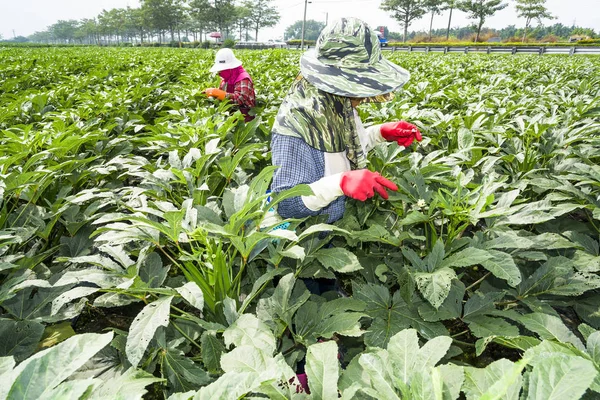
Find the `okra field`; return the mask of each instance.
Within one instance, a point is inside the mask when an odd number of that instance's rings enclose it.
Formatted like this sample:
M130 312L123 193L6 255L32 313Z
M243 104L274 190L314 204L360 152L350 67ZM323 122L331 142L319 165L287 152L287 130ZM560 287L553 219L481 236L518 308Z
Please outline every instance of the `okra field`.
M0 48L0 399L420 399L443 400L466 399L599 399L600 391L600 57L457 55L384 53L412 73L411 79L390 103L360 105L359 112L365 125L404 119L417 125L425 139L407 150L393 142L380 144L369 155L369 167L399 185L389 200L348 201L345 217L331 226L321 217L290 221L289 229L260 228L270 208L287 197L312 194L303 184L266 202L274 168L270 158L270 129L282 99L299 70L300 52L287 50L235 51L256 83L258 117L247 125L228 103L209 100L200 92L219 83L209 72L215 51L191 49ZM342 290L318 295L309 293L302 278L330 278L339 277ZM296 374L306 371L309 391L300 387Z

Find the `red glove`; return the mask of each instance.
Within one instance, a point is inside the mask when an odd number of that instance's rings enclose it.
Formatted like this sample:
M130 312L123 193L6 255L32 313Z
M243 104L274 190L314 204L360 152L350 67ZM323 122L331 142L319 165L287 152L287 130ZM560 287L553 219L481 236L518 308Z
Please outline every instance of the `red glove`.
M393 122L382 124L380 127L380 132L383 138L384 138L388 141L396 141L400 146L409 147L415 139L420 142L422 140L422 136L417 127L414 125L404 121L399 121L397 122Z
M209 88L204 91L204 92L207 96L212 97L214 97L222 101L226 98L226 92L222 90L215 88Z
M364 201L369 198L373 197L376 191L384 200L389 198L386 188L397 192L398 187L392 182L383 177L378 172L372 172L366 169L362 169L360 170L356 170L344 172L340 182L340 186L344 194L347 196L357 200Z

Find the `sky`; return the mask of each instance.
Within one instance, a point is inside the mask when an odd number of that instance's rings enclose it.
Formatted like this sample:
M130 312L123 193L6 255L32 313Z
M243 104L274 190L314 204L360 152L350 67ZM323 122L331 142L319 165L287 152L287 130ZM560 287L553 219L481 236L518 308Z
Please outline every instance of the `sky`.
M6 39L13 37L13 29L15 35L27 36L37 31L43 30L60 19L78 19L95 17L104 9L140 6L137 0L0 0L0 34ZM325 22L326 18L359 17L373 27L384 25L391 31L402 32L400 24L379 8L382 0L311 0L307 7L307 19L313 19ZM546 21L547 24L558 22L568 25L575 23L580 26L592 28L600 33L600 0L547 0L547 8L558 18L554 21ZM278 8L282 19L276 27L260 30L258 39L262 41L281 38L286 27L301 19L303 15L305 0L273 0L272 4ZM485 27L501 28L513 24L521 27L525 21L517 19L513 0L507 0L509 6L487 21ZM465 26L471 22L464 13L454 11L452 23L452 27ZM430 18L424 18L411 25L410 30L428 30ZM447 27L448 14L444 13L434 19L434 29Z

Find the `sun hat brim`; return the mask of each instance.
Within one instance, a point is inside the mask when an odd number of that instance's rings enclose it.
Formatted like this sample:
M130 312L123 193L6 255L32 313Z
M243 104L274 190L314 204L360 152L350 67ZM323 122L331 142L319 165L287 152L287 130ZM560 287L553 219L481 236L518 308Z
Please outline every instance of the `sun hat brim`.
M242 66L242 62L238 59L236 58L229 63L225 63L221 64L217 62L211 67L209 71L213 73L219 72L225 70L239 68L237 67Z
M301 74L312 84L319 89L332 94L348 97L375 97L396 91L410 79L410 72L382 57L379 62L360 67L343 66L339 67L325 64L318 59L316 49L311 49L304 53L301 59Z

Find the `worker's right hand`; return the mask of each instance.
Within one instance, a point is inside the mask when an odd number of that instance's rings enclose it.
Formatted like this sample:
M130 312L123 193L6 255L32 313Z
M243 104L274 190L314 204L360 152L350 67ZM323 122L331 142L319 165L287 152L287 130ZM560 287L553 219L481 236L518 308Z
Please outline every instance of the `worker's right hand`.
M215 88L208 88L203 91L206 95L210 97L214 97L222 101L226 98L226 92L222 90Z
M349 171L343 173L340 182L340 186L345 196L358 200L363 201L374 196L376 191L382 198L387 199L389 197L386 189L397 191L398 187L394 183L383 177L379 173L365 169Z

